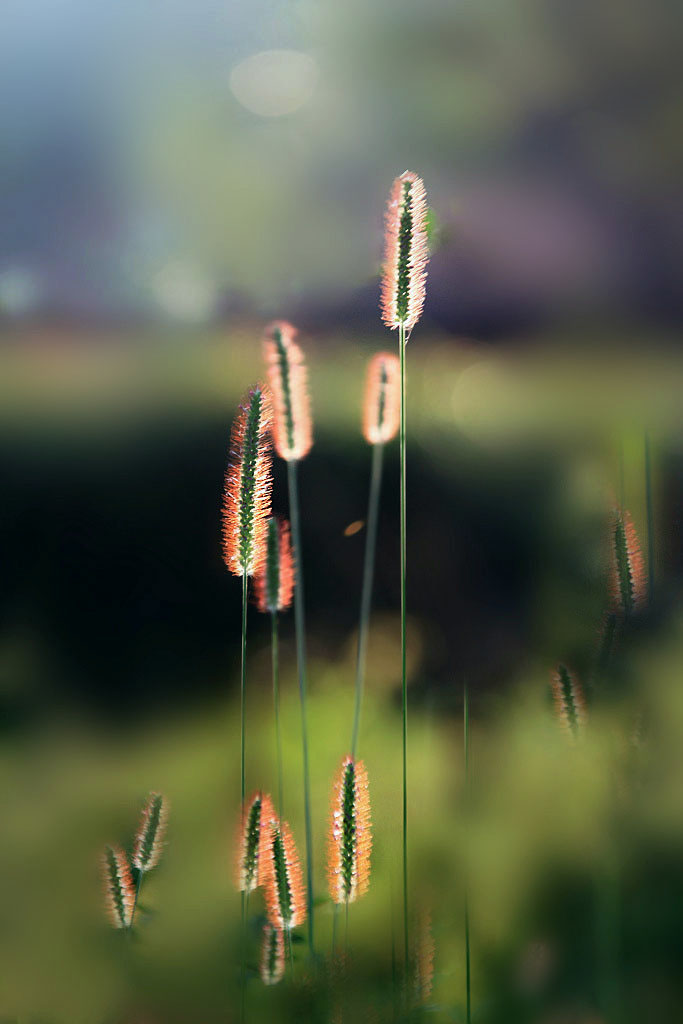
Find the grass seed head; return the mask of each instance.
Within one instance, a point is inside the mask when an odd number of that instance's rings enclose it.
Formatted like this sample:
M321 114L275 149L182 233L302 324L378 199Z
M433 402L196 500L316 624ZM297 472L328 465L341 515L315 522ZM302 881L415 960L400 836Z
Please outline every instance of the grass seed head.
M106 846L101 859L101 867L104 898L108 916L113 927L118 928L128 928L131 923L135 899L135 888L128 860L124 851L118 847Z
M238 891L251 892L264 882L261 876L261 841L264 819L271 817L273 813L271 797L259 791L254 794L243 807L237 841L235 883Z
M256 601L260 611L273 613L286 610L291 605L295 582L295 572L291 544L289 522L272 516L268 521L267 536L266 558L262 573L256 577L255 584Z
M268 923L264 925L260 964L260 974L264 985L274 985L282 979L285 970L284 939L283 931Z
M426 219L427 215L426 195L423 181L412 172L406 171L394 181L386 212L385 225L385 247L381 304L384 323L392 330L403 324L408 335L421 316L425 295L426 268L429 256Z
M298 461L306 456L312 445L312 423L307 382L307 370L302 352L295 340L298 331L286 321L275 321L266 328L264 339L264 355L274 403L274 439L276 451L280 457L288 461Z
M418 919L417 938L415 954L415 975L414 979L416 1002L420 1005L426 1004L431 996L433 985L435 947L432 931L431 916L428 911L423 911Z
M391 353L382 352L375 355L368 364L363 412L363 435L370 444L387 443L397 434L399 427L400 405L400 363L398 357Z
M260 865L261 878L265 889L265 895L268 918L274 928L291 930L304 922L306 915L306 900L301 866L291 832L287 823L278 821L271 809L271 814L262 818Z
M581 731L585 726L587 717L585 700L582 688L577 678L566 666L560 664L551 677L551 687L556 715L563 729L573 738L577 738Z
M232 427L228 467L225 479L222 514L223 556L227 568L237 576L258 574L262 569L266 554L266 529L271 510L271 498L272 484L270 434L272 423L272 409L270 392L258 383L244 398Z
M331 899L337 904L353 902L365 893L369 885L372 842L368 777L364 763L346 756L342 762L333 784L328 839L328 883Z
M613 611L627 616L643 610L647 603L647 580L644 559L634 523L628 511L616 508L613 512L610 525L611 533L611 562L609 579L610 602Z
M162 855L167 824L168 812L168 800L160 793L152 792L143 808L135 839L132 863L137 870L144 873L157 866Z

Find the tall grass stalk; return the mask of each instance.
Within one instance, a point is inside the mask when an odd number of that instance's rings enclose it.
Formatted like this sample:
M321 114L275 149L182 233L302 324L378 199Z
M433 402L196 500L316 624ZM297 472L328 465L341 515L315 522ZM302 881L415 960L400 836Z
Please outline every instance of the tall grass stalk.
M653 601L655 580L654 559L654 519L652 485L651 447L649 433L646 431L644 435L644 463L647 528L648 572L648 586L649 600Z
M282 741L280 717L279 670L279 633L278 612L271 612L271 652L274 712L276 739L276 749L278 784L278 807L280 816L284 818L283 781L283 770Z
M466 998L466 1024L471 1024L471 971L470 948L469 919L469 882L466 876L465 883L465 907L464 912L465 946ZM469 696L467 683L464 684L463 724L464 759L465 769L465 805L469 815L470 806L470 755L469 706Z
M402 793L403 855L403 907L404 929L404 959L406 975L409 969L408 882L408 826L407 803L407 722L408 716L407 693L406 618L406 383L405 360L406 336L405 323L399 324L398 334L400 367L400 418L399 435L400 457L400 581L401 653L402 704L402 775L403 789Z
M355 686L355 700L351 748L351 756L355 759L357 748L367 655L367 645L372 596L378 523L378 517L382 478L384 443L377 443L373 447L368 506L367 525L361 598Z
M294 595L295 626L301 717L306 848L306 873L308 936L310 953L314 951L313 897L313 854L310 793L307 710L307 686L303 568L301 551L297 460L287 460L288 488L293 549L296 575L296 585Z

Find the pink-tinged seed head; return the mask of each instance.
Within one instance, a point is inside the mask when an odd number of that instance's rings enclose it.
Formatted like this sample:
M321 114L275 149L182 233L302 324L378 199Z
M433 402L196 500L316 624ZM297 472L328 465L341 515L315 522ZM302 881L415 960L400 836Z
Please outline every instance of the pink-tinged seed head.
M276 451L280 457L288 461L298 461L305 457L312 445L312 423L307 382L307 370L302 351L295 340L298 331L286 321L275 321L267 327L264 337L264 356L274 403L274 421L273 432Z
M283 519L272 517L268 522L267 549L266 560L262 572L255 580L255 595L258 608L262 612L277 612L284 611L290 607L292 600L295 583L295 573L289 523Z
M363 435L369 444L387 443L398 433L400 412L400 362L397 356L391 353L380 352L371 359L367 369L363 418Z
M224 561L229 570L237 576L260 574L265 560L267 521L271 512L271 495L272 489L270 432L272 425L272 400L267 388L258 383L247 395L242 402L232 428L228 466L225 478L222 512L222 533Z
M351 903L366 892L369 886L372 839L368 776L364 763L345 756L342 761L333 784L328 834L328 867L327 871L329 892L334 903Z
M394 181L385 216L385 246L381 300L382 318L389 328L394 329L403 324L407 335L411 332L421 314L425 297L425 285L429 255L427 232L427 213L426 194L422 180L412 172L406 171Z
M112 926L116 928L130 928L135 902L135 889L129 863L125 853L120 847L107 846L102 854L101 867L103 890L106 911Z

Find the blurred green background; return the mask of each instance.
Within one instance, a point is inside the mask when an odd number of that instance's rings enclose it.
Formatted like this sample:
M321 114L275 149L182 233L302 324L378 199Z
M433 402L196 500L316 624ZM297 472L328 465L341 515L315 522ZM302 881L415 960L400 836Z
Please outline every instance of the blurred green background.
M683 746L681 551L681 277L678 13L670 3L387 3L164 3L6 0L0 13L0 473L0 770L3 783L0 1019L25 1022L214 1022L239 1018L240 909L232 884L233 833L238 812L240 587L220 562L219 508L230 424L240 395L261 374L262 325L275 315L297 322L309 364L316 442L301 471L309 653L318 948L329 952L333 912L324 898L325 831L332 774L349 744L364 532L344 532L366 513L370 453L359 432L363 381L368 356L395 343L377 316L383 209L393 176L409 167L424 176L435 225L425 314L409 345L409 590L411 909L432 914L434 987L422 1014L443 1021L464 1021L464 891L469 879L475 1021L493 1024L623 1024L683 1018ZM256 975L261 904L254 898L248 951L250 1020L393 1020L392 931L400 951L400 663L398 609L398 452L387 451L366 696L359 747L371 777L375 838L371 891L349 914L350 985L324 960L314 972L297 942L295 980L265 990ZM129 843L144 796L154 787L171 800L168 852L145 886L139 932L130 943L108 930L100 904L95 859L104 842ZM631 509L655 582L647 611L624 630L606 672L596 675L605 594L607 515L615 501ZM248 786L276 789L268 623L253 609L249 623ZM286 812L303 853L300 737L291 615L282 620ZM594 685L585 739L571 747L552 716L549 673L561 660ZM472 695L473 806L463 801L462 696L465 679ZM645 435L650 444L653 514L649 536L645 489ZM287 512L283 464L276 464L275 508Z

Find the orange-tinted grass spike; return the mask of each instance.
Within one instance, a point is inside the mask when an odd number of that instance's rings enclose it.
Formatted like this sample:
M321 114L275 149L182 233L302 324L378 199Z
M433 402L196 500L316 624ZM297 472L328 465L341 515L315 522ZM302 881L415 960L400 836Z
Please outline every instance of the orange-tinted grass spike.
M364 763L347 756L343 759L333 784L328 839L328 883L330 895L334 903L351 903L366 892L369 885L372 842L368 777Z
M283 931L268 923L264 925L260 964L260 975L264 984L271 985L278 983L284 975L285 968L284 941Z
M363 435L370 444L386 443L396 436L399 428L400 400L400 363L398 357L390 353L382 352L375 355L370 361L367 372L363 413Z
M287 822L279 822L272 813L268 818L263 817L261 834L260 875L263 881L268 919L274 928L291 930L304 922L306 918L306 899L301 867L291 832Z
M135 888L128 860L123 850L118 847L106 846L102 856L101 865L104 899L108 916L113 927L118 928L130 928L135 901Z
M561 663L551 677L551 688L556 715L563 729L575 739L585 725L587 716L585 699L582 688L577 678Z
M132 864L138 871L147 872L157 866L162 855L167 824L168 810L168 802L162 794L153 792L149 797L143 809L135 839Z
M385 248L381 303L383 320L388 327L394 329L403 324L408 335L421 316L425 295L426 268L429 256L426 219L427 215L426 194L422 180L412 172L406 171L394 181L387 208L385 222Z
M307 382L307 370L302 351L295 339L298 331L286 321L275 321L266 328L264 339L264 354L274 405L274 421L273 432L276 451L280 457L288 461L297 461L305 457L312 445L312 423Z
M262 569L266 554L266 529L271 510L271 495L272 487L270 434L272 422L272 405L269 391L258 383L243 400L234 423L231 435L229 459L225 480L222 515L223 555L226 567L237 576L257 575Z
M273 613L286 610L291 605L295 582L295 572L291 544L289 523L285 520L273 516L268 520L266 558L262 573L255 579L255 595L259 611Z
M627 510L615 509L611 520L611 562L609 578L610 601L613 611L628 615L642 611L647 604L647 578L643 554L632 517Z

